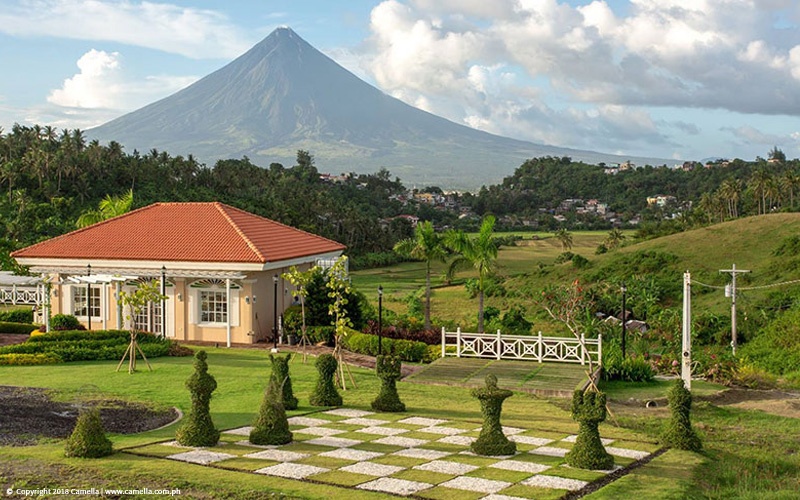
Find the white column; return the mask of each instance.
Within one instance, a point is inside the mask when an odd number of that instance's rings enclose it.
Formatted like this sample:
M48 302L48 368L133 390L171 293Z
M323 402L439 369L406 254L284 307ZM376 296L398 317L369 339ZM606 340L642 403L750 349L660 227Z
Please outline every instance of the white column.
M116 317L116 329L120 331L123 327L123 310L122 305L120 299L121 285L121 281L116 281L115 284Z
M683 288L683 314L682 347L682 365L681 376L687 389L691 391L691 295L691 281L690 274L688 271L684 273Z
M231 296L230 279L226 277L226 313L226 321L227 347L231 347L231 317L232 313L231 300Z

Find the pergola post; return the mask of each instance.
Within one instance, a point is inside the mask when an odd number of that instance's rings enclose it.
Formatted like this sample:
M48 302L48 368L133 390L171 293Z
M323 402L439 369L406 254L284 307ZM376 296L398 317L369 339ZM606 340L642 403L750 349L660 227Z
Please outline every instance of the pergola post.
M230 278L226 278L225 282L226 286L226 331L227 347L231 347L231 289Z

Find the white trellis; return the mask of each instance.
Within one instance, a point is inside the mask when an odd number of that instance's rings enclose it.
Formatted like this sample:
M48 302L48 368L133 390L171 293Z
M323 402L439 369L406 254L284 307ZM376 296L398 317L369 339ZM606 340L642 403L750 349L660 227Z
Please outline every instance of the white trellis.
M465 333L458 328L456 332L448 332L442 327L441 347L443 356L470 357L515 360L550 361L586 364L590 361L599 365L602 359L602 338L599 334L597 339L586 339L582 334L580 339L561 337L545 337L539 332L536 336L504 335L499 330L494 334Z
M0 287L0 304L21 305L34 305L39 306L43 301L44 289L40 286L27 286L7 285Z

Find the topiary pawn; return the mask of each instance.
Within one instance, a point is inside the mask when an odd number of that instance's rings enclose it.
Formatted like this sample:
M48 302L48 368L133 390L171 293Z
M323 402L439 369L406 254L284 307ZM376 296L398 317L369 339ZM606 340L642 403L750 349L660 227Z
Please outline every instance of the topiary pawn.
M683 379L676 379L667 396L671 414L671 418L667 428L662 437L662 441L666 444L675 448L696 452L702 450L702 443L699 437L691 426L690 415L692 400L691 392L686 388Z
M472 390L472 396L479 399L484 420L479 437L470 447L475 454L487 456L512 455L516 453L516 443L511 441L504 435L500 421L503 401L513 395L512 391L498 388L497 383L497 377L493 374L488 374L485 379L486 387Z
M217 386L215 378L208 373L207 354L203 349L195 353L194 367L195 371L186 382L186 387L191 391L191 409L184 423L176 433L176 440L182 445L196 447L207 447L217 445L221 433L214 426L210 413L210 402L213 392Z
M383 412L404 412L406 409L405 404L400 400L396 386L396 381L401 377L401 367L402 363L399 357L388 355L379 355L376 359L376 371L377 375L381 380L381 388L378 396L371 404L372 410Z
M316 386L310 398L310 404L313 406L341 406L343 401L334 383L334 377L338 363L334 356L326 353L319 356L315 364L318 371L318 377Z
M289 429L289 425L282 398L283 392L275 377L270 377L258 415L249 436L249 442L258 445L280 445L292 442L293 436Z
M600 437L598 427L601 422L605 420L607 414L605 394L598 392L584 392L580 390L576 390L573 395L571 411L573 419L579 421L579 430L575 444L565 457L568 465L579 468L593 470L610 470L614 464L614 459L605 449Z
M81 412L77 420L74 430L66 442L65 447L65 456L69 457L90 458L98 458L107 456L113 453L112 442L106 437L98 408L91 408Z
M278 386L282 388L282 397L283 405L285 410L295 410L298 406L298 400L293 394L292 384L289 372L289 362L291 358L291 353L284 357L278 356L274 356L270 353L270 360L272 364L272 371L271 378L275 379Z

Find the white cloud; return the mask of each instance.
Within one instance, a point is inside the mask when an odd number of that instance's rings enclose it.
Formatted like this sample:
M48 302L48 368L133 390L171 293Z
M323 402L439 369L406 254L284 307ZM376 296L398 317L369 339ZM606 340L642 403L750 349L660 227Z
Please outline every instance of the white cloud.
M111 0L19 0L13 5L4 6L0 13L0 33L16 36L51 36L56 34L60 37L84 40L110 41L144 47L194 58L230 58L239 55L250 47L251 41L245 40L225 16L216 11L145 1Z

